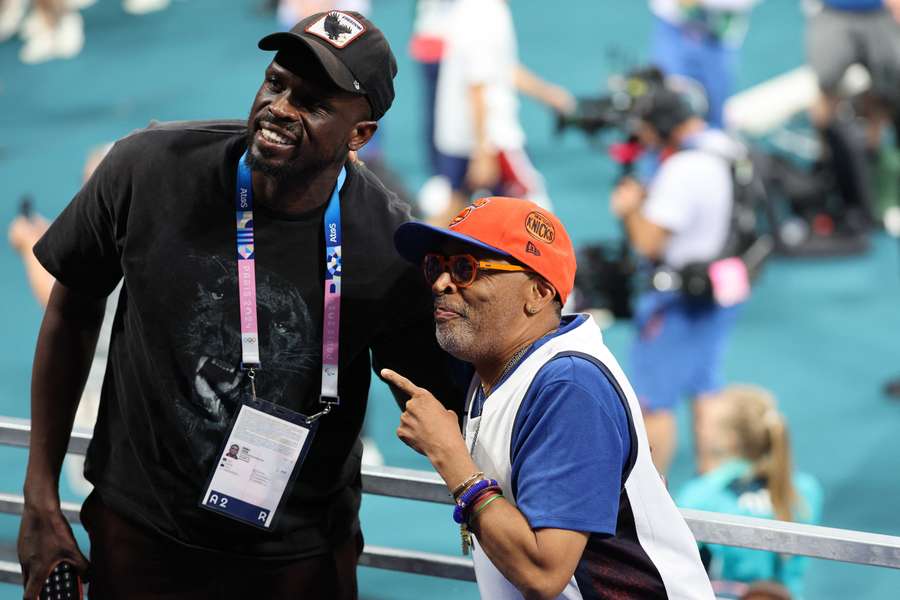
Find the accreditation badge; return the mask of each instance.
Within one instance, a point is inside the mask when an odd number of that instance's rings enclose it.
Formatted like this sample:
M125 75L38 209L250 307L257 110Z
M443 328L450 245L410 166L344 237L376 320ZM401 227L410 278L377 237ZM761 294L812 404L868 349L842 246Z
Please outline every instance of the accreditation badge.
M269 530L275 523L286 492L292 485L309 449L318 423L301 414L260 399L248 399L243 402L234 420L200 503L204 508L256 527Z

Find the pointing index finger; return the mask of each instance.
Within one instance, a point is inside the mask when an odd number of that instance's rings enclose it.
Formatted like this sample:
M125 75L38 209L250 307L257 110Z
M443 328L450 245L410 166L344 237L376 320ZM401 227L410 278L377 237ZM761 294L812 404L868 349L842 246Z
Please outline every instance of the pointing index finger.
M420 388L407 378L389 369L382 369L380 373L385 380L411 396L417 392Z

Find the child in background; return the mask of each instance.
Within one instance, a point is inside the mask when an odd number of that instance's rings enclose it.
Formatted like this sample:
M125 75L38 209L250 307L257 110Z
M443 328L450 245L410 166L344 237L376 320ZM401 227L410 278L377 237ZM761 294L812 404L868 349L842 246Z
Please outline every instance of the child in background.
M820 484L810 475L793 471L788 430L784 417L778 410L773 394L758 386L735 385L726 388L714 398L709 399L697 432L700 476L688 482L676 496L676 503L681 507L739 515L815 524L820 520L823 495ZM785 585L796 599L802 598L803 575L808 558L734 547L707 545L703 553L710 556L709 572L713 581L735 582L775 581Z

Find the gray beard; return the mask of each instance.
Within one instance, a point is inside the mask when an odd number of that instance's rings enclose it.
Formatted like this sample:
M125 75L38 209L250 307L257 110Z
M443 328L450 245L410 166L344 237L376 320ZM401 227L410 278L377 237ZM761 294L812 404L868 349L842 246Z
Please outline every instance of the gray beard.
M447 325L442 326L436 323L435 332L437 343L444 351L460 360L471 363L475 363L482 356L483 352L479 351L477 336L467 321L465 324Z

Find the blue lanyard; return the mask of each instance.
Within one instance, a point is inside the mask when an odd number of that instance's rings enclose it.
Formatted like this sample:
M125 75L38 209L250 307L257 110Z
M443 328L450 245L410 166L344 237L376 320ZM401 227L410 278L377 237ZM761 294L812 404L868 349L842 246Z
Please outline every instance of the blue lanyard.
M340 192L346 179L346 169L342 167L326 208L324 220L325 246L325 264L322 363L322 380L320 403L325 406L321 412L308 418L309 422L330 412L331 408L339 404L338 386L339 338L341 291L341 225ZM246 162L247 152L240 158L237 169L236 204L236 229L239 297L241 327L242 367L248 369L254 398L255 394L255 370L261 367L256 305L255 256L253 213L252 173Z

